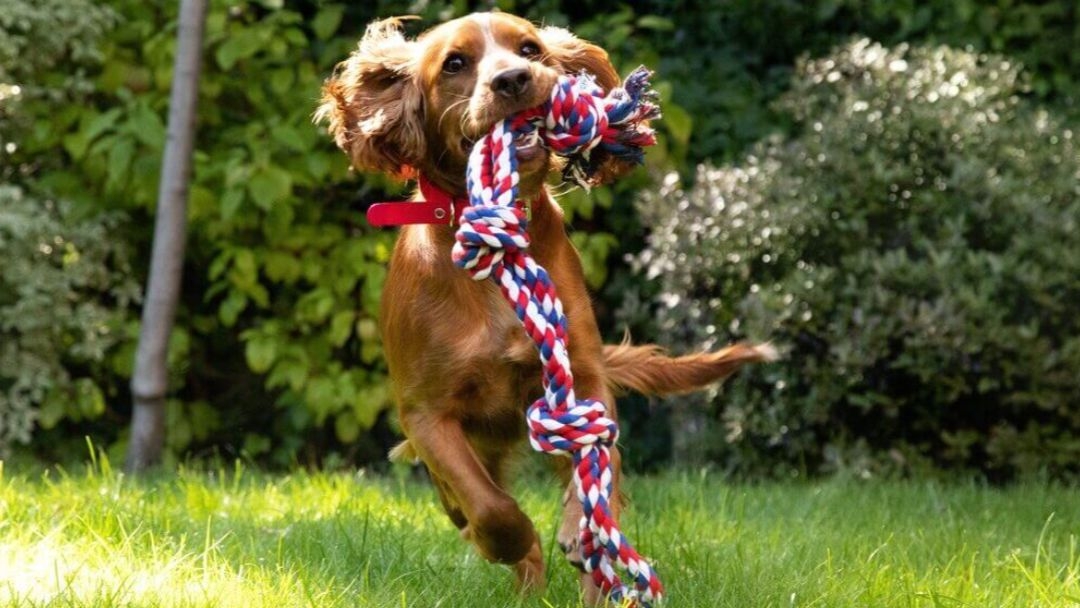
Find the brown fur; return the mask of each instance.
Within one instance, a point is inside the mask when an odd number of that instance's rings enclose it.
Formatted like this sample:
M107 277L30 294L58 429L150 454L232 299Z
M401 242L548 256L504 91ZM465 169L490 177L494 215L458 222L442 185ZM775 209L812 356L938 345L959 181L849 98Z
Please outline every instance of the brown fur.
M767 344L761 345L735 344L715 352L697 353L672 358L662 349L654 345L631 345L628 340L618 345L605 345L603 351L608 383L614 389L629 389L648 395L670 395L694 391L729 376L746 363L775 361L778 356L774 348Z
M402 228L393 254L382 300L381 327L394 395L407 441L393 451L394 458L419 459L426 465L447 514L486 559L511 565L521 588L543 587L544 571L539 538L531 522L507 491L505 463L525 437L524 408L541 394L539 363L535 349L493 283L478 282L452 264L453 226L423 225ZM472 143L500 119L543 102L559 74L588 71L607 89L619 81L605 51L557 27L537 28L523 19L500 13L474 15L445 23L410 41L401 32L400 19L385 20L370 25L358 48L327 81L317 117L328 122L331 134L359 169L409 176L419 173L454 196L463 195L466 159ZM669 358L653 346L603 346L579 258L567 235L561 210L543 184L555 164L544 149L519 150L520 194L531 203L531 254L550 272L569 320L569 346L577 395L599 399L616 415L612 387L624 387L651 393L687 392L726 377L745 362L769 359L769 347L736 345L720 352ZM579 560L575 534L582 510L576 500L567 500L558 539L572 561ZM510 95L498 92L497 79L512 71L528 73L526 86ZM589 602L599 597L588 576L581 579ZM611 179L627 168L613 165L602 172ZM617 489L619 454L615 447L611 452Z
M347 61L340 64L334 76L327 81L323 90L323 102L316 113L316 120L329 122L329 129L338 145L349 155L355 167L403 176L423 157L425 137L419 118L422 114L423 97L412 75L416 68L416 43L406 40L400 31L401 19L388 19L370 24L356 52Z

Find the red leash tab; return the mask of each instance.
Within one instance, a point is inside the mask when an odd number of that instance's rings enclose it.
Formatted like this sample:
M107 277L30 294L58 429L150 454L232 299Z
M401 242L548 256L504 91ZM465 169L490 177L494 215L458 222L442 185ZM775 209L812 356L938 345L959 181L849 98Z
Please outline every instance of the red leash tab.
M422 175L419 178L419 187L425 201L387 202L375 203L368 208L366 215L369 224L380 227L419 224L435 224L456 225L459 215L469 203L467 198L455 198L433 184Z
M455 216L453 204L422 202L383 202L373 204L367 209L366 216L369 223L374 226L395 226L415 224L442 224L451 225Z

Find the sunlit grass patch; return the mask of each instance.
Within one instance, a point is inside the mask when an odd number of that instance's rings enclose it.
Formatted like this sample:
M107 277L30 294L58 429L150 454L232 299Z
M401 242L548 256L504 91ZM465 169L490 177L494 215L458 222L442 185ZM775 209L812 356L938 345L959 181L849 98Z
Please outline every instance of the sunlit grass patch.
M72 604L90 606L148 605L161 606L247 606L385 604L389 599L369 581L423 567L432 556L445 558L446 549L461 553L449 527L433 502L424 498L420 488L404 488L382 481L368 481L361 476L304 474L272 477L237 472L185 473L139 482L111 472L68 475L51 473L33 481L9 476L0 486L0 601L10 605ZM396 605L411 593L405 588L392 598ZM437 536L429 547L421 544L425 536Z
M134 481L99 462L76 474L53 470L40 475L0 469L0 606L146 606L179 607L379 606L394 607L579 606L575 573L552 552L560 492L550 481L531 477L518 492L526 511L534 517L549 556L550 587L544 596L522 600L512 593L508 571L477 558L442 513L431 489L421 482L343 473L261 474L235 467L204 471L187 470ZM653 560L667 586L671 606L926 607L1080 607L1079 491L1033 483L1002 490L967 484L829 481L806 484L731 485L709 474L671 474L630 480L631 507L623 522L628 537Z

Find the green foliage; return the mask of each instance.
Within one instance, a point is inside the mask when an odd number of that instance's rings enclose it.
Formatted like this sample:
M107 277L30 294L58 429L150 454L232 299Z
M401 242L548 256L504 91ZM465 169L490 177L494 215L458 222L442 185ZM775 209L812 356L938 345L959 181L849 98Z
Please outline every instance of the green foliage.
M1080 57L1068 41L1074 39L1080 13L1075 3L1059 2L1016 2L1004 3L981 0L914 2L891 2L887 0L827 0L816 3L819 14L833 22L854 18L868 21L872 26L863 30L876 36L886 35L893 41L923 38L940 41L959 47L970 46L979 51L1005 53L1023 63L1030 77L1033 92L1044 100L1061 100L1071 106L1074 118L1080 96L1080 85L1074 77L1080 67Z
M101 60L100 40L114 19L112 11L87 0L5 0L0 11L0 179L12 179L13 167L18 165L19 157L16 153L29 126L17 110L22 101L52 104L62 104L87 91L90 86L85 70Z
M1032 90L1044 100L1070 110L1078 87L1071 34L1076 10L1057 3L932 2L920 3L873 0L641 2L530 0L344 3L325 0L211 0L207 19L184 296L170 357L175 389L170 402L170 445L174 455L212 445L283 465L369 441L371 423L382 424L388 400L375 314L394 233L367 228L360 211L366 203L404 192L378 176L349 174L345 158L310 120L322 80L353 47L372 18L418 13L410 32L492 4L546 23L563 25L607 48L621 74L642 63L655 68L666 118L658 123L662 141L646 158L655 173L678 171L686 178L704 158L730 159L767 134L791 128L791 117L768 103L789 87L793 59L807 51L822 53L840 37L859 30L889 42L926 38L1014 55L1030 66ZM18 185L29 199L64 201L63 234L106 211L126 228L121 236L139 261L148 257L176 35L176 4L128 0L5 0L0 11L0 182ZM639 280L626 272L622 258L644 246L642 223L627 205L635 191L652 186L647 173L641 172L609 188L565 194L560 200L572 221L590 285L597 289L602 325L613 340L622 332L605 312L619 305ZM109 396L113 425L77 428L98 433L103 443L121 439L127 397L122 392ZM131 367L120 363L94 370L97 386L120 386ZM131 360L138 326L128 323L116 339L117 361ZM637 339L649 339L645 310L632 321ZM143 267L137 263L130 276L142 283Z
M123 226L116 216L102 216L89 220L74 220L68 205L32 198L13 186L0 186L0 259L6 260L0 268L0 455L6 454L15 443L29 443L36 426L49 430L63 420L76 421L98 418L106 411L106 401L117 398L115 366L123 364L116 346L124 340L124 329L132 320L130 311L140 292L131 275L130 251L124 241L113 237Z
M662 288L658 305L659 330L668 343L716 345L741 336L774 339L788 351L783 362L759 368L716 402L715 457L736 470L777 472L799 465L812 471L851 467L867 471L925 466L981 470L995 479L1044 471L1053 475L1076 476L1080 426L1074 407L1080 384L1080 324L1075 313L1080 296L1080 250L1075 247L1080 217L1080 156L1073 133L1048 112L1020 101L1026 85L1015 61L940 47L886 48L860 39L819 60L800 62L792 89L779 103L800 128L794 139L775 138L757 145L739 166L699 168L697 184L685 191L672 175L661 191L642 197L641 212L656 229L638 263Z
M190 235L184 306L178 323L180 344L172 367L180 372L181 400L170 408L170 441L176 450L206 438L223 423L215 408L240 408L265 419L265 393L241 370L190 356L243 357L251 371L261 376L290 423L277 429L290 434L272 444L255 433L232 436L233 448L262 452L276 447L275 461L292 463L301 436L313 428L332 422L340 441L352 441L388 404L374 317L393 234L371 232L347 201L357 196L348 190L346 159L310 121L322 80L355 43L355 37L332 39L345 13L344 5L326 3L303 14L274 3L238 3L212 1L206 24L205 57L200 85L195 164L189 204ZM39 176L40 184L61 197L81 202L85 208L122 209L149 224L156 198L175 43L175 7L119 0L111 3L120 19L103 48L104 67L93 75L91 102L57 111L42 105L28 107L38 124L22 148L29 154L63 150L63 167ZM226 403L216 391L220 382L246 388L243 398ZM230 380L198 377L209 369L226 367L240 376ZM221 340L222 332L240 336L240 352ZM148 244L148 232L136 233L135 242Z
M0 18L0 80L7 82L23 82L38 86L50 85L51 90L75 90L80 88L72 83L84 76L76 72L50 82L38 82L36 77L61 63L70 61L82 65L96 62L102 58L97 43L115 17L110 9L85 0L6 0Z
M8 453L14 445L29 443L35 433L74 422L98 419L124 390L123 346L140 290L132 277L130 245L115 236L127 229L123 214L97 214L42 191L37 181L43 171L59 163L56 151L37 148L32 143L43 127L42 115L81 101L92 87L87 72L99 65L101 40L115 17L111 10L86 1L7 1L0 13L0 259L5 260L0 267L0 453Z
M361 215L362 204L386 196L402 196L400 188L377 176L350 176L345 157L311 120L322 80L354 47L366 23L378 16L411 12L393 2L364 9L337 3L220 2L211 2L206 24L205 57L200 83L195 165L189 203L189 240L185 294L174 345L177 397L170 405L170 443L174 453L213 439L233 450L284 464L295 462L299 447L319 442L323 449L354 442L375 424L390 404L376 317L394 232L368 228ZM131 241L146 252L162 153L175 38L175 7L125 0L110 2L117 22L100 51L103 67L89 75L85 103L67 105L59 112L47 104L27 104L23 111L35 125L20 147L26 157L54 159L36 176L40 187L89 209L121 209L148 227L134 233ZM591 284L602 285L616 238L602 230L579 237ZM564 200L569 213L589 219L615 199L603 188L591 198L572 193ZM246 370L214 359L241 360ZM275 416L266 416L266 400L275 403ZM323 429L333 436L327 447Z
M688 145L678 158L685 177L691 177L696 162L733 160L748 146L771 133L786 130L790 121L770 103L789 86L795 61L803 54L821 55L846 38L858 33L889 44L924 40L1010 56L1026 65L1034 90L1044 101L1066 106L1074 118L1080 108L1080 82L1073 76L1080 71L1080 56L1074 51L1079 12L1074 2L998 2L994 0L933 0L920 2L887 0L674 0L635 3L636 14L624 4L594 1L575 3L581 8L562 7L578 30L606 42L618 57L639 57L658 70L661 79L674 84L669 99L680 107L664 116L668 133L689 131Z

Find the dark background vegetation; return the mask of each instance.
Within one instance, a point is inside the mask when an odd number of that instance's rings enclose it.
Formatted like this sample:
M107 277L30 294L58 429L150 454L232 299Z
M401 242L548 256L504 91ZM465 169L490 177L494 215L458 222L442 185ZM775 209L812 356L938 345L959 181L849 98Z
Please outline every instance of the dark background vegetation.
M739 475L977 473L998 481L1035 473L1075 479L1080 459L1080 263L1077 242L1078 155L1073 138L1080 85L1080 25L1075 2L933 1L500 2L390 1L359 3L213 0L207 22L184 294L170 357L175 389L169 407L169 458L240 457L270 466L373 465L394 437L375 315L393 233L365 226L364 205L404 191L379 176L356 175L311 118L321 83L376 17L417 13L416 30L491 5L550 24L564 25L607 48L622 73L642 63L655 68L663 102L662 141L639 173L610 189L565 196L605 333L615 341L628 326L637 341L659 341L679 351L738 338L772 339L789 354L783 363L754 370L709 397L655 404L631 395L620 402L628 463L638 468L709 463ZM130 408L128 388L161 159L176 26L175 5L131 0L1 0L0 39L0 447L54 460L82 452L86 435L121 457ZM952 83L958 94L927 97ZM875 47L889 62L873 64Z

